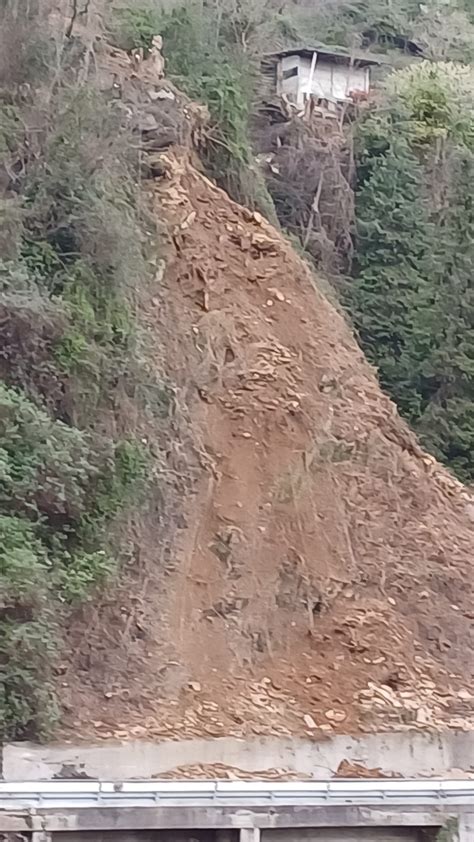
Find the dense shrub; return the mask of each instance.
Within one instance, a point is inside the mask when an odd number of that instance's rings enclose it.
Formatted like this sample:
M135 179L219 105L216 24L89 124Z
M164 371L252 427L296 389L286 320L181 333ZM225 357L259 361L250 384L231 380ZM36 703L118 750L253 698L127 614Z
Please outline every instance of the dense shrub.
M0 515L0 723L0 735L5 738L12 736L26 738L41 735L54 721L56 712L51 682L51 666L55 651L54 617L50 606L48 580L51 572L51 562L44 545L36 538L32 523L17 516Z
M130 395L149 379L135 353L137 342L134 299L137 280L146 284L147 270L141 244L147 240L136 198L139 172L129 121L117 101L99 93L92 78L83 85L80 61L50 68L49 78L41 74L26 84L19 67L14 74L0 65L0 169L6 185L5 217L12 220L0 263L0 631L0 738L40 738L55 720L54 663L61 644L61 628L71 606L86 600L116 569L121 555L112 538L116 519L145 483L149 456L141 434L122 416L117 387L127 384ZM23 51L36 44L47 7L33 3L22 23ZM0 8L0 22L13 26L16 18L9 3ZM69 61L66 48L59 53L62 62Z
M54 649L52 618L62 605L86 598L92 589L114 570L115 562L107 544L107 527L127 499L129 493L145 476L146 456L140 444L124 441L115 445L111 440L52 419L47 413L15 390L0 384L0 590L4 601L0 631L0 658L3 700L0 696L0 723L9 735L38 734L39 725L50 720L54 706L49 687Z

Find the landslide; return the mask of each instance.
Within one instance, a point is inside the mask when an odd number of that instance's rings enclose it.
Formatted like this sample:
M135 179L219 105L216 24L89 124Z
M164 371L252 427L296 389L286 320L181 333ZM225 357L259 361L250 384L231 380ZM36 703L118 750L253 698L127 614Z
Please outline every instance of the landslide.
M175 386L175 415L182 437L170 445L169 460L177 449L187 472L170 542L158 546L152 514L133 536L142 560L137 568L125 570L121 585L70 627L70 651L58 680L65 711L64 734L102 739L273 734L320 735L403 727L474 728L472 713L472 566L474 503L470 492L424 452L381 389L344 319L287 240L257 214L235 204L194 167L187 152L176 149L160 156L159 178L146 182L167 263L143 311L143 320L167 349L165 365Z

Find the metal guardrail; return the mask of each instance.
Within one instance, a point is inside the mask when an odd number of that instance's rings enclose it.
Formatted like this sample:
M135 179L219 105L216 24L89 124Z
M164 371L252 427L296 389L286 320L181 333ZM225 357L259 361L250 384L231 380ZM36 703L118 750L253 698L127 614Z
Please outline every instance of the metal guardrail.
M348 804L359 805L378 804L393 805L427 805L431 804L474 805L474 780L336 780L315 782L213 781L128 781L120 782L87 780L34 782L0 782L0 810L40 808L70 808L150 806L208 806L231 807L308 805L308 806Z

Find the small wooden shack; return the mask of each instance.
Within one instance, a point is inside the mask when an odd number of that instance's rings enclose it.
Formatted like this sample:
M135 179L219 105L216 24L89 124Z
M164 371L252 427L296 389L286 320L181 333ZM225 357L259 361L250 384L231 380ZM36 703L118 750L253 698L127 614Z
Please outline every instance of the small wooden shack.
M266 57L263 66L266 72L272 72L275 86L275 93L279 96L285 96L297 105L302 107L309 98L325 102L328 109L336 110L338 105L348 102L367 97L370 89L370 71L372 66L380 64L377 60L363 55L351 55L321 46L286 50Z

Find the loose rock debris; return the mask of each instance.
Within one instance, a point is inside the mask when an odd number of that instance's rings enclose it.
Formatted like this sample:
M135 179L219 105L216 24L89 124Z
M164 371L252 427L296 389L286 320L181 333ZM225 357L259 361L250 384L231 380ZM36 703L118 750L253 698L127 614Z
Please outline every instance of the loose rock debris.
M100 739L284 736L323 740L336 733L368 733L398 729L473 729L472 668L473 495L423 450L384 395L342 317L314 285L307 267L267 221L238 206L192 167L186 155L167 152L160 156L160 177L148 184L157 219L170 233L167 269L153 297L160 295L164 306L151 306L144 316L160 338L168 335L170 382L174 383L180 412L190 417L185 440L179 445L194 469L179 515L185 525L167 551L170 559L164 578L152 527L139 536L149 583L141 601L140 634L133 639L103 632L123 628L135 609L127 579L120 597L121 612L107 604L80 637L78 624L71 639L71 666L63 696L70 709L64 731ZM106 637L107 657L101 655ZM232 533L238 540L221 538Z
M176 767L155 777L162 779L187 779L194 780L198 779L211 780L274 781L311 781L313 776L283 768L272 768L256 771L246 771L234 766L217 763L215 764L195 764Z
M366 768L363 764L345 759L340 762L335 774L335 777L347 779L358 779L362 778L369 779L389 779L402 777L402 775L394 772L385 772L380 768Z

